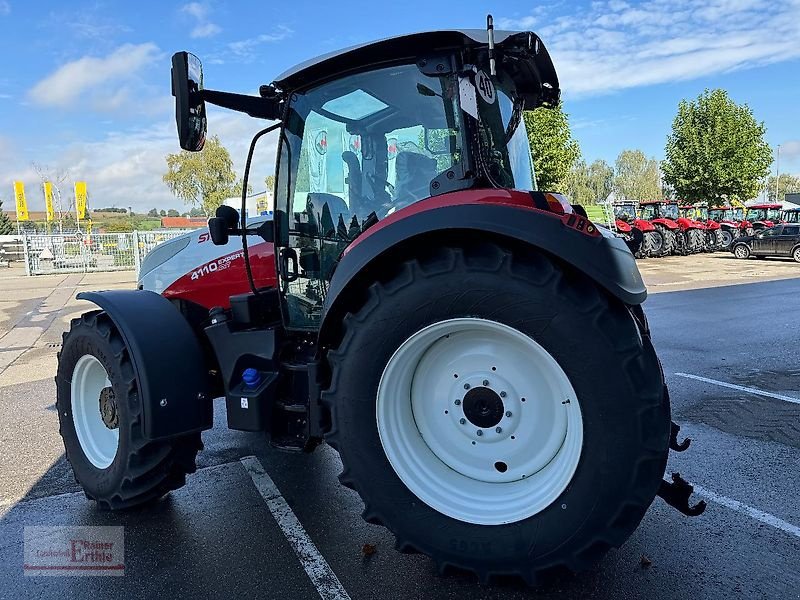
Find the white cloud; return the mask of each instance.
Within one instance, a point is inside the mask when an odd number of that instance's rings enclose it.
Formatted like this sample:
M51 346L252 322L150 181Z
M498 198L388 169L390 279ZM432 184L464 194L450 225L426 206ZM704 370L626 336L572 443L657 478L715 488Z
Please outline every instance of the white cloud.
M85 106L85 95L89 92L93 92L92 101L95 105L103 97L112 98L119 91L115 88L109 92L109 84L119 84L134 79L140 70L159 59L160 51L154 43L144 43L139 45L125 44L104 57L85 56L65 64L37 83L28 93L30 99L37 104L44 106L58 107Z
M212 36L217 34L222 30L219 26L208 19L210 10L207 4L196 2L190 2L181 7L181 12L188 15L196 21L196 25L190 34L192 38L203 38Z
M11 10L11 6L7 0L0 0L0 16L4 16L10 14Z
M529 29L534 25L553 58L565 95L575 97L611 92L630 88L690 79L794 59L800 56L800 2L796 0L775 3L768 0L711 0L701 5L691 0L650 0L634 6L618 0L596 2L567 16L554 14L558 7L536 8L527 16L497 19L498 28Z
M135 212L145 212L152 207L185 209L181 201L174 197L162 180L166 167L165 158L166 154L179 152L179 148L174 120L169 119L145 128L107 133L103 138L93 141L77 141L65 145L57 144L46 150L40 148L36 155L26 156L27 145L16 146L10 139L0 137L0 181L23 180L29 190L29 203L32 210L44 210L41 194L36 192L40 180L30 164L34 160L49 165L53 171L69 169L70 181L83 180L88 182L91 206L95 208L103 206L133 207ZM248 145L255 132L264 127L264 122L241 114L209 107L209 135L217 135L230 153L238 176L242 176ZM253 191L262 191L265 176L273 173L277 143L277 132L260 140L255 154L250 179ZM70 195L69 183L62 194ZM9 197L0 190L0 198Z
M263 44L279 42L289 37L293 34L293 30L285 26L281 25L275 31L254 37L229 43L228 48L233 54L242 59L253 58L257 47Z

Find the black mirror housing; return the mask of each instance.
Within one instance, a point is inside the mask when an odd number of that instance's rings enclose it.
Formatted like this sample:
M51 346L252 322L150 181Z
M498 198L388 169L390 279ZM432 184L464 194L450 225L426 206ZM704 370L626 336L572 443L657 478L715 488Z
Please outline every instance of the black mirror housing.
M198 151L202 150L206 138L207 124L205 104L203 97L203 75L201 61L194 55L185 51L175 53L172 58L172 93L175 98L175 106L176 122L181 149L191 151Z
M224 219L230 229L236 229L240 223L240 216L238 211L233 207L226 205L220 205L215 212L216 217Z
M219 217L214 217L209 219L208 226L209 231L213 244L219 246L227 244L229 240L229 231L230 229L228 223L225 218Z

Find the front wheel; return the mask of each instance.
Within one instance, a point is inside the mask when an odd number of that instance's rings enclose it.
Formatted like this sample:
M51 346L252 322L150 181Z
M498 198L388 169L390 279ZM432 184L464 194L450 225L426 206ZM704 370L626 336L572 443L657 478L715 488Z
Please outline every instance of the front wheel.
M56 403L65 450L76 479L88 496L104 508L125 509L148 502L184 485L186 473L195 472L195 456L202 446L199 433L161 441L147 441L142 434L142 408L138 393L139 385L128 350L119 332L103 311L92 311L73 321L69 332L64 334L56 378L57 398Z
M792 255L794 260L794 261L800 263L800 247L799 247L795 249L794 250Z
M442 567L453 566L474 571L485 581L495 574L515 573L530 582L543 570L561 566L577 571L593 564L608 548L620 546L635 529L657 492L666 464L671 417L659 365L647 332L639 330L630 310L580 274L542 256L489 244L478 247L449 247L430 250L429 255L399 263L394 273L370 286L364 304L345 316L343 338L329 354L332 381L322 397L332 416L328 441L339 451L344 466L340 481L356 489L365 503L364 519L387 526L396 536L398 549L424 551Z
M750 248L745 244L742 243L735 246L733 252L735 257L739 259L748 259L751 254Z

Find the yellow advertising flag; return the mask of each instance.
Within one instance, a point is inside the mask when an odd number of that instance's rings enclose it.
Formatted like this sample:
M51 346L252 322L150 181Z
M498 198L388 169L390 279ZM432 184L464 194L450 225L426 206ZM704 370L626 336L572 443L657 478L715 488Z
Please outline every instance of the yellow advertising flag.
M76 206L76 210L77 220L85 220L87 204L87 186L86 182L75 182L74 186Z
M55 218L53 203L52 183L46 180L43 184L45 201L46 211L46 220L49 222L54 220Z
M16 203L16 213L17 221L29 221L29 215L25 195L23 182L19 181L13 181L14 194Z

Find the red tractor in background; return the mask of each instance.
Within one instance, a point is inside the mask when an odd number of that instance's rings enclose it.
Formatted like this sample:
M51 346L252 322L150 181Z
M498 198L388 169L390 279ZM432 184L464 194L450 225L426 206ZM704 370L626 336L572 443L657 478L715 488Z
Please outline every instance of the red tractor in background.
M661 201L650 201L640 203L640 215L642 219L650 221L663 235L665 246L665 254L669 253L685 255L700 252L704 250L705 229L698 223L680 216L677 202L666 200Z
M752 225L752 227L755 232L770 228L782 222L781 217L781 212L782 206L779 204L761 204L749 206L745 210L745 217Z
M740 223L733 219L734 209L730 206L723 206L708 209L708 222L719 224L718 235L722 248L728 248L734 240L742 234L740 227Z
M704 250L708 252L714 252L724 247L722 241L720 224L713 220L709 219L707 206L704 202L700 204L679 206L680 217L695 222L701 230L704 230Z
M754 227L747 215L747 208L740 206L731 209L732 220L737 224L740 237L741 236L746 235L750 236L754 235L755 231Z
M665 255L665 247L663 235L653 224L637 217L637 204L633 202L620 202L614 204L613 208L615 220L615 227L627 242L631 240L635 247L634 254L636 258L660 257Z

